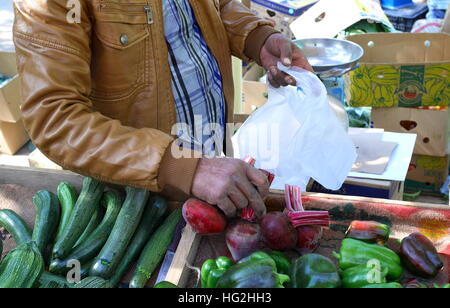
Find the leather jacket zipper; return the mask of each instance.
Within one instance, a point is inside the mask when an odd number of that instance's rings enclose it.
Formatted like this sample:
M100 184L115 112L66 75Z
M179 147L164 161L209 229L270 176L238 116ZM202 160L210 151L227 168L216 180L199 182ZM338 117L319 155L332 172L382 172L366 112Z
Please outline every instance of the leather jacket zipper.
M148 24L153 24L153 13L151 7L147 6L144 7L144 11L145 11L147 16L147 20Z

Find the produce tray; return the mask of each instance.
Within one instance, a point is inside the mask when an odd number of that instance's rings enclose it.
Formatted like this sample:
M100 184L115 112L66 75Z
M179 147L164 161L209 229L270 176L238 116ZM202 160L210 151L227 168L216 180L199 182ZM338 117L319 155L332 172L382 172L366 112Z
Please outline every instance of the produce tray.
M32 198L37 191L42 190L47 190L56 193L57 186L63 181L68 182L74 186L79 191L81 190L83 178L82 176L69 171L57 170L28 168L4 166L0 165L0 209L10 209L15 211L19 216L23 218L30 228L33 228L35 217L35 208L32 202ZM17 245L7 232L0 228L0 237L3 241L4 248L3 255L5 255ZM122 287L126 287L133 272L135 266L131 266L128 274L123 279ZM155 272L147 286L153 286L159 271L159 267ZM181 205L176 202L171 202L169 206L171 210ZM123 187L112 185L107 186L123 191Z
M433 280L419 280L430 285L434 283L444 284L449 282L450 230L450 207L443 205L397 201L382 199L378 199L310 193L305 193L303 197L304 207L308 210L326 210L330 212L331 220L331 226L325 232L317 253L327 256L337 262L332 256L332 252L340 250L340 244L351 221L356 220L373 220L385 223L392 227L392 236L387 246L396 251L399 247L399 240L414 232L421 232L430 238L436 246L443 257L445 265L444 270ZM223 255L230 256L225 244L224 235L206 236L201 237L195 234L190 227L186 227L167 277L167 280L181 287L196 287L198 282L198 270L206 259L215 258ZM284 192L275 190L266 201L269 211L284 209ZM406 272L402 280L416 278L410 274Z

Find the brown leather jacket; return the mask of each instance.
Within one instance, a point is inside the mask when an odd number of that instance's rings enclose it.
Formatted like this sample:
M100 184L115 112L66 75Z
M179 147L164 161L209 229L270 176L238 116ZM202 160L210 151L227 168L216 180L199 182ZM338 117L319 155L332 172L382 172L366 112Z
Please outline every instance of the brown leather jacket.
M17 61L22 83L23 104L22 108L25 125L33 141L43 153L64 168L108 182L145 188L154 191L160 191L168 185L179 189L189 195L198 159L174 159L169 150L174 137L170 135L172 126L176 121L175 105L173 99L167 49L163 29L162 0L79 0L81 7L80 23L67 22L69 0L15 0L14 40L17 53ZM267 37L275 32L269 23L256 17L245 7L234 0L190 0L206 42L218 61L223 78L223 86L227 103L227 121L232 123L233 109L233 87L231 67L231 55L247 60L259 60L259 52Z

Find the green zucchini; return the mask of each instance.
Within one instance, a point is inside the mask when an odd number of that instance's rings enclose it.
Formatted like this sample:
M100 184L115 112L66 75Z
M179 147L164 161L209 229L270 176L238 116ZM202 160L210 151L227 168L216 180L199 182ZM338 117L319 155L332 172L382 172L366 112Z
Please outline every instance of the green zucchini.
M144 249L138 261L134 275L130 282L130 288L144 288L147 283L150 279L154 271L163 259L166 252L171 243L176 230L177 225L182 217L181 209L177 209L170 215L151 237Z
M105 213L103 207L99 207L95 212L91 218L88 225L73 247L72 250L79 245L85 241L86 241L99 225L101 222L103 218Z
M35 242L28 242L18 246L7 255L0 266L0 289L11 288L32 288L40 277L44 269L44 260Z
M115 270L121 261L142 217L144 210L151 193L147 190L128 187L126 189L127 195L118 217L111 233L109 236L107 241L100 253L95 259L90 271L90 276L95 276L107 279L111 278Z
M73 285L67 281L67 279L61 276L58 276L48 272L43 272L38 281L39 288L69 288Z
M0 227L4 228L11 234L15 241L17 246L28 242L32 241L32 234L31 236L32 231L30 229L20 216L17 215L14 211L10 210L0 210Z
M61 211L59 202L57 196L48 191L38 191L33 198L33 203L36 209L36 215L34 229L32 236L32 240L36 243L42 255L45 255L47 247L53 240L56 234L59 223L60 215Z
M81 235L88 225L95 211L99 208L99 204L105 188L105 184L91 178L87 177L83 181L83 188L73 210L73 211L60 239L58 240L53 249L53 255L55 258L64 259L70 252Z
M137 259L143 248L148 241L151 235L158 226L166 214L168 209L168 204L166 200L159 196L155 196L150 199L149 205L146 208L140 223L126 252L118 267L109 281L113 286L117 286L133 261Z
M112 288L111 284L107 281L100 277L88 277L84 279L80 282L81 283L75 284L74 288L89 289L99 289Z
M77 246L74 249L64 261L54 260L50 266L50 271L56 273L64 273L68 271L67 264L69 260L77 260L82 264L96 257L101 250L108 238L114 225L121 208L122 202L120 194L116 191L109 191L104 194L101 202L106 209L106 213L102 221L94 231L88 236L86 240L82 242Z
M78 198L78 194L76 190L69 182L63 182L58 185L57 191L57 195L60 202L61 208L61 217L60 222L57 233L56 240L57 242L62 236L63 232L69 221L75 205Z

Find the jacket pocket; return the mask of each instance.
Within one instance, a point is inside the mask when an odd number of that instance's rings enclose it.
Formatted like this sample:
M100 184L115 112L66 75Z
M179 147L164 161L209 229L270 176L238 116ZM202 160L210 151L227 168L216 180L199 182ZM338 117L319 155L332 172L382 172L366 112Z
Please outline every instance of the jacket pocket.
M96 98L109 99L113 100L130 95L137 88L145 84L146 78L146 68L149 60L146 56L147 51L151 44L149 26L149 14L147 4L140 0L123 3L119 1L102 1L96 6L95 15L94 32L92 42L92 61L91 65L92 83L92 96Z

